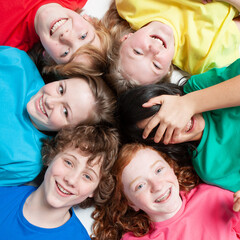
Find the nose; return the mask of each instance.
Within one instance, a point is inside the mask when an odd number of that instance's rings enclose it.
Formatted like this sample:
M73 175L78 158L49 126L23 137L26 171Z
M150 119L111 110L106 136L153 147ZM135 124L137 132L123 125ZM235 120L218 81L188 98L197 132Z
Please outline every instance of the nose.
M158 47L151 44L150 46L149 44L149 53L150 51L153 55L157 55L159 52L159 48Z
M63 31L59 36L60 41L62 41L64 43L68 44L72 42L73 40L73 35L71 31L72 30L67 29Z
M155 181L151 181L151 190L150 188L151 193L157 192L161 190L162 188L162 182L159 180L153 180Z
M59 103L60 101L57 97L49 96L47 98L46 96L45 102L45 106L49 109L53 109L55 105Z
M65 175L64 180L66 183L68 185L72 187L76 187L77 183L78 185L79 179L79 175L76 171L73 171L69 172L69 173Z

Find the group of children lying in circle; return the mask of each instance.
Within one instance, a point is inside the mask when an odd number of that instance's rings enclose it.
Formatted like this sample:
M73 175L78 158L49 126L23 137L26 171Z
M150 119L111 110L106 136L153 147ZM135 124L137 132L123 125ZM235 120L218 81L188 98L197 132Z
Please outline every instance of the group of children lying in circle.
M240 58L240 4L238 0L213 1L171 0L115 0L101 20L80 13L87 0L34 0L15 1L3 2L0 11L3 21L0 28L0 73L1 89L0 186L2 198L0 223L1 235L8 239L92 239L96 240L171 239L240 239L240 170L238 162L240 157L238 121L240 117ZM75 205L85 208L94 205L95 209L92 215L94 221L91 237L73 211ZM170 83L174 67L191 74L184 84Z

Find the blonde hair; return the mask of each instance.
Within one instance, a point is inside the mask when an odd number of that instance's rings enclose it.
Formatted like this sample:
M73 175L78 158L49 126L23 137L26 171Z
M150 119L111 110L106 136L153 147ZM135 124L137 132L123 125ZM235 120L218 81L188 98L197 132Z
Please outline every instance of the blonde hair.
M116 7L115 2L113 2L102 20L104 25L108 28L111 33L113 39L112 42L112 48L108 50L108 55L109 67L107 72L104 77L110 86L119 94L125 91L138 85L137 81L126 74L122 71L120 61L120 53L121 43L120 39L125 35L135 31L131 28L127 21L121 18L118 13ZM163 78L158 81L160 82L170 82L170 78L173 70L173 65L171 65L170 69L167 75Z
M87 44L80 47L72 56L69 62L64 64L56 64L50 56L46 52L43 57L44 48L41 43L36 44L28 53L33 60L37 66L41 74L46 76L52 72L58 72L61 74L65 72L65 67L70 65L72 69L77 68L84 74L94 76L100 76L104 74L107 68L108 64L108 60L107 55L108 51L112 48L112 38L110 32L107 28L102 22L102 21L96 18L91 18L91 23L95 29L96 33L100 39L101 45L101 50L91 44ZM82 62L80 63L72 61L77 57L83 55L87 55L90 60L86 63Z

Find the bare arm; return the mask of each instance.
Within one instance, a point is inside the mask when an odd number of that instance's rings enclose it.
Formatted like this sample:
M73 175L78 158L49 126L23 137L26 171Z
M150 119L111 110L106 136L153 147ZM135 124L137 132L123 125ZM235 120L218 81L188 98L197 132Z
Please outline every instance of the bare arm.
M173 137L178 135L182 128L184 128L194 114L201 113L207 111L223 108L238 106L240 106L240 75L223 82L207 88L200 90L192 92L183 96L176 96L164 95L150 99L147 103L143 104L143 107L150 107L157 104L161 104L162 105L160 109L148 123L144 130L143 134L143 138L146 138L152 130L155 127L160 124L153 141L158 142L165 136L163 140L164 144L168 144Z

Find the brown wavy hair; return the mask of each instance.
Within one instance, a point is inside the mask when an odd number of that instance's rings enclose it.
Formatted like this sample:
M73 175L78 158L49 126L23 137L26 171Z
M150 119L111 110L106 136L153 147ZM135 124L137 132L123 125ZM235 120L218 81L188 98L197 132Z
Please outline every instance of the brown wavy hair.
M151 221L149 217L146 213L141 210L137 212L132 209L129 205L129 203L123 191L123 186L121 182L122 173L125 167L130 163L132 159L139 150L149 148L159 153L168 163L173 169L178 179L181 191L189 191L196 186L199 182L199 178L193 168L194 167L179 167L177 163L165 154L157 151L153 148L139 143L133 143L131 144L127 144L122 147L119 153L118 158L114 165L113 170L113 175L115 178L116 184L115 189L110 200L106 204L104 208L99 207L94 211L93 216L95 220L93 227L93 234L92 239L97 240L116 240L121 239L122 235L127 232L131 232L137 237L147 234L149 230L151 225Z
M86 126L67 127L63 129L57 134L55 138L49 139L43 139L42 155L42 159L45 166L49 165L57 154L71 147L79 150L83 154L88 156L88 164L91 164L92 162L97 160L97 164L101 164L100 173L101 178L98 186L94 193L93 198L87 198L86 200L79 204L79 206L85 208L90 206L94 204L101 206L107 201L111 194L114 188L115 184L114 180L110 171L117 157L118 148L119 144L119 137L118 133L116 129L105 125L84 125Z

